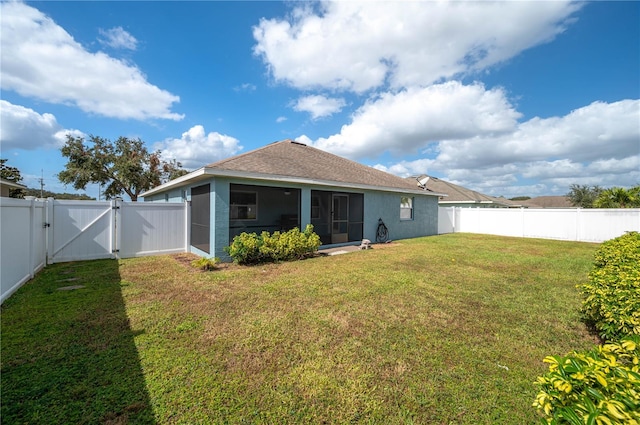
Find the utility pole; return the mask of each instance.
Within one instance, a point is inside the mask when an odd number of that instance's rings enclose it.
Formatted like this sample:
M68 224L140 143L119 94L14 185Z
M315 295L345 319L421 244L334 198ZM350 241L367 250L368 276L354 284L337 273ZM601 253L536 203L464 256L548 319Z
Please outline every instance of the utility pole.
M41 178L39 179L38 180L40 184L40 198L43 199L43 187L45 186L44 182L43 173L43 169L41 169Z

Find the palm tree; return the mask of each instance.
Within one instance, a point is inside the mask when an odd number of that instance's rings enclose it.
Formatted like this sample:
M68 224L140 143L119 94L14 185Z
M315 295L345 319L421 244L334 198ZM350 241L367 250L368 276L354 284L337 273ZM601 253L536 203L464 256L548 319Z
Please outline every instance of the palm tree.
M618 187L612 187L614 188L607 189L601 192L597 199L595 200L594 205L597 208L629 208L633 206L634 202L632 194L624 188Z

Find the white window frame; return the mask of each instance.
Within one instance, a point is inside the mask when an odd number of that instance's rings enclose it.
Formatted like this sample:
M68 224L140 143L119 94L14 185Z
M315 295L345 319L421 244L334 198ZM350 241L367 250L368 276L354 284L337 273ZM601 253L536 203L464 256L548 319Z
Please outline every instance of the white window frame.
M414 219L414 197L402 196L400 201L400 220L409 221ZM404 214L402 213L408 210L409 212L409 217L405 217L406 213Z

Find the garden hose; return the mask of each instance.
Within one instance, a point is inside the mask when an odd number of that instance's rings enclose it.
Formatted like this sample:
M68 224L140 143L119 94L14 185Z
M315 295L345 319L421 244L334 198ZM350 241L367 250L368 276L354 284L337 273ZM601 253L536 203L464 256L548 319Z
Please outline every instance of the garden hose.
M376 242L380 243L388 241L389 237L388 233L388 229L384 223L381 218L379 218L377 230L376 235Z

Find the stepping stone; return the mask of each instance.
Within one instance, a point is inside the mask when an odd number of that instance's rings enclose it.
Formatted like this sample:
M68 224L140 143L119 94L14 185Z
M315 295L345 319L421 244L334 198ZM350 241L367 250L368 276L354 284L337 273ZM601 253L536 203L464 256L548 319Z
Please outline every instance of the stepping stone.
M63 291L67 291L71 290L80 289L86 287L83 285L72 285L74 286L69 286L57 288L57 290Z
M328 255L331 256L337 255L344 254L348 253L350 251L343 250L339 250L337 251L329 252Z
M77 277L72 277L74 278L69 278L56 281L59 282L71 282L76 281L81 279Z

